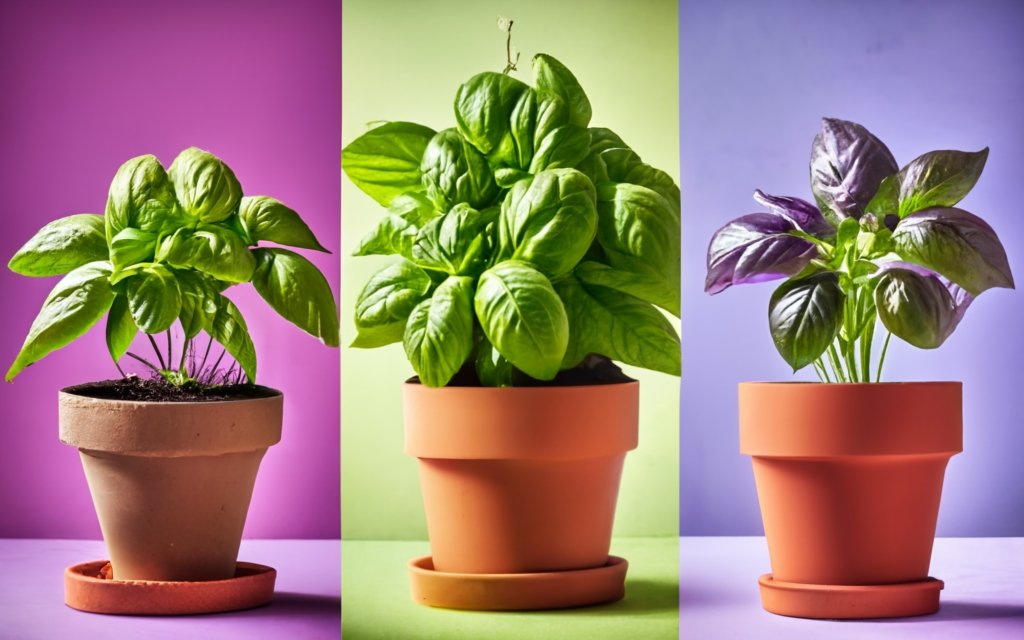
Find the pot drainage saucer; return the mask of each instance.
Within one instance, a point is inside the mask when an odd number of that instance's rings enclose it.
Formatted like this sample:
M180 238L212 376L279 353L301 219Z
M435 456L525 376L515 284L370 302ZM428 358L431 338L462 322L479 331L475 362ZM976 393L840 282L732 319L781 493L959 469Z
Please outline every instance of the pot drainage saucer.
M255 563L238 562L235 576L229 579L205 581L123 581L109 578L109 563L105 559L75 565L65 569L65 603L72 608L93 613L139 615L184 615L234 611L266 605L272 600L276 575L276 569Z
M628 561L612 555L604 566L589 569L530 573L487 574L447 573L434 570L432 558L427 555L410 560L409 567L413 599L416 603L437 607L474 610L535 610L568 608L608 603L622 599L625 594L624 584Z
M820 585L778 581L773 579L772 574L764 574L759 579L760 590L763 607L769 612L786 616L821 619L860 619L906 617L932 614L939 610L939 593L945 584L940 580L929 578L916 582L880 585Z

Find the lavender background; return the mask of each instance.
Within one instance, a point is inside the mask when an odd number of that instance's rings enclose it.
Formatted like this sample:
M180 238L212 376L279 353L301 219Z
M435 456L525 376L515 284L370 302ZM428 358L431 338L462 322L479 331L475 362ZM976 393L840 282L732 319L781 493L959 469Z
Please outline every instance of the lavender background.
M970 150L992 147L986 170L961 207L985 217L1004 241L1017 282L1024 284L1024 220L1020 195L1024 160L1024 3L1011 0L822 1L818 0L682 2L680 7L681 184L683 196L683 379L681 397L681 532L685 535L760 535L762 530L749 459L738 454L736 386L739 381L813 379L812 369L793 376L773 347L767 328L767 306L773 283L733 288L712 298L703 293L707 244L714 230L735 216L762 210L751 198L754 189L811 199L807 166L811 142L824 115L859 121L888 144L901 166L921 153L938 148ZM921 351L893 339L883 376L889 380L962 380L964 384L964 452L951 460L947 476L937 534L947 536L1024 536L1024 485L1020 457L1024 449L1024 426L1019 406L1024 368L1024 294L992 289L975 302L956 333L938 351Z
M175 2L17 0L0 3L0 170L0 257L5 262L44 222L77 212L103 212L108 185L120 163L135 155L154 152L167 166L179 151L193 144L217 154L233 168L247 194L272 194L299 212L334 255L311 255L337 293L339 280L340 4L337 0L247 1L179 0ZM257 482L244 535L259 538L337 538L340 534L339 451L339 354L281 319L248 286L227 291L247 318L259 359L259 382L286 391L283 440L267 452ZM0 537L97 538L100 533L76 451L57 442L57 390L63 386L117 376L104 345L102 321L80 340L37 363L11 383L0 383ZM57 279L31 279L2 269L0 275L0 362L6 371L47 293Z

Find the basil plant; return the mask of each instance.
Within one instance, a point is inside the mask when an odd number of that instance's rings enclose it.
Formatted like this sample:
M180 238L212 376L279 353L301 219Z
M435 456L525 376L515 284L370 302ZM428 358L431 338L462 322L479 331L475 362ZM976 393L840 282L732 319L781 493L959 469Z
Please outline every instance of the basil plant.
M280 315L329 346L338 346L338 318L333 294L323 274L306 258L284 248L256 246L265 242L327 252L296 212L268 196L243 196L241 186L230 168L214 155L193 147L182 151L166 171L153 154L130 159L119 168L112 181L104 215L84 213L49 222L12 257L8 268L19 274L39 277L65 275L48 295L5 379L9 381L30 365L82 335L106 315L106 342L115 364L126 354L139 330L148 334L160 366L131 352L171 384L212 380L220 360L211 358L212 367L205 367L213 340L220 344L241 369L232 380L256 381L256 352L239 308L222 293L233 285L249 282ZM171 329L178 322L185 342L175 359ZM204 331L209 336L201 362L195 344ZM151 336L167 332L165 351Z
M342 151L343 170L357 186L386 209L375 229L362 241L354 255L398 255L398 260L373 275L358 297L355 311L356 347L370 348L401 342L422 383L436 388L448 384L455 376L491 387L553 380L560 371L604 363L609 359L677 375L680 369L679 339L672 323L657 307L679 315L680 212L679 189L669 175L645 163L610 129L589 127L592 106L577 80L565 66L548 55L533 58L534 87L502 73L484 72L458 87L454 102L455 127L438 131L410 122L388 122L370 130Z
M1015 286L1004 249L992 228L978 216L955 206L975 185L985 165L989 149L973 152L942 150L925 153L900 169L889 149L860 124L825 118L812 146L810 165L811 190L818 206L798 198L772 196L756 190L753 198L768 211L746 215L729 222L715 233L708 248L705 292L716 294L735 284L787 278L775 291L769 303L769 330L780 355L796 370L812 364L822 382L871 382L872 345L879 319L886 333L874 380L879 381L886 351L892 334L919 348L938 348L954 330L974 298L989 288Z

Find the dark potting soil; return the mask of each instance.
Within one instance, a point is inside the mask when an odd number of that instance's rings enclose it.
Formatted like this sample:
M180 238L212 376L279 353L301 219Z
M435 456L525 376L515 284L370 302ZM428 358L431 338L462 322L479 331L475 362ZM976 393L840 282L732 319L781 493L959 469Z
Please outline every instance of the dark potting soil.
M67 393L101 399L151 402L210 402L270 397L276 394L274 390L261 386L244 384L217 386L207 386L196 383L187 384L177 387L155 379L146 379L134 376L129 376L124 378L87 383L63 389Z
M552 381L542 381L534 379L517 371L512 385L518 387L567 386L578 386L614 384L634 381L610 360L602 356L591 355L575 368L560 371ZM447 386L456 386L477 387L482 386L476 374L475 367L471 361L453 377Z

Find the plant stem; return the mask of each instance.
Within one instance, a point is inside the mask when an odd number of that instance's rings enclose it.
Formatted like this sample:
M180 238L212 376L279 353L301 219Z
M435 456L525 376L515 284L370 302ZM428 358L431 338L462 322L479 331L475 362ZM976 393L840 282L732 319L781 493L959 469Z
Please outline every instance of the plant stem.
M198 378L202 373L205 367L212 345L213 340L212 336L208 336L209 340L207 346L205 350L204 355L198 370L193 372L193 377Z
M172 332L171 328L168 328L167 332L167 351L168 349L167 357L168 369L173 360Z
M157 356L159 362L161 366L161 369L166 370L167 368L161 353L157 344L155 340L151 334L147 333L147 336Z
M213 375L215 374L227 350L223 348L221 353L215 362L212 368Z
M847 379L844 373L841 362L834 343L829 346L828 351L827 352L833 368L834 373L838 382L846 383Z
M813 362L816 371L820 381L826 383L831 383L832 381L828 374L824 364L819 357L819 359Z
M875 326L875 321L873 316L869 321L860 340L862 382L868 383L871 382L870 377L870 370L871 352L873 337Z
M131 352L126 352L126 356L127 355L140 362L151 369L155 372L159 374L160 370L153 364L147 360Z
M184 371L186 364L186 358L192 345L192 340L187 338L186 338L181 354L179 365L179 371Z
M123 378L127 377L124 371L120 366L118 362L115 359L114 364L115 366Z
M884 342L878 365L876 377L876 382L880 382L883 365L891 337L891 332L887 332L886 338Z

